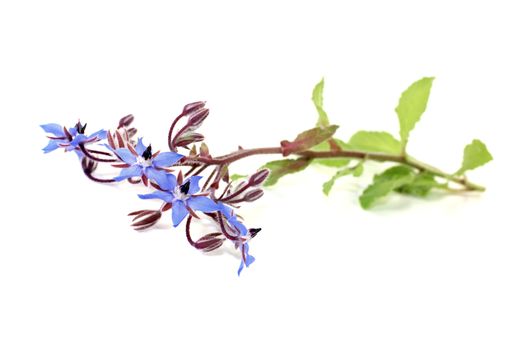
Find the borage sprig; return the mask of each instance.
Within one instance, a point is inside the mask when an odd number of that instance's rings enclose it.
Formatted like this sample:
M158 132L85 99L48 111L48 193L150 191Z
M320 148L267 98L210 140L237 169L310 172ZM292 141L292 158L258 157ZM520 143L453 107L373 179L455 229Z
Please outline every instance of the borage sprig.
M204 252L210 252L222 246L224 242L230 241L240 253L239 273L255 260L249 253L249 242L260 232L261 228L247 228L237 211L243 203L256 201L264 195L261 186L272 186L283 176L303 170L313 164L337 168L336 174L321 186L324 193L329 194L336 180L349 175L359 177L368 161L398 163L374 176L373 182L364 190L359 199L362 207L367 209L392 192L421 197L433 190L452 192L484 191L483 187L468 180L465 173L489 162L492 157L484 144L476 139L465 147L462 165L455 173L447 173L411 157L407 152L409 135L426 109L433 78L423 78L413 84L402 94L396 109L400 128L399 139L384 131L358 131L346 142L334 136L339 126L331 125L323 104L324 79L314 87L312 98L318 113L317 126L298 134L293 141L283 140L279 146L238 150L226 155L213 157L204 141L204 136L196 132L210 113L203 102L189 103L171 124L168 134L169 152L153 151L151 144L145 145L142 137L136 139L137 129L131 127L134 117L129 115L121 119L115 131L99 131L86 137L86 124L77 123L70 129L53 123L40 126L49 134L49 144L42 150L46 153L59 149L75 152L80 159L85 176L96 182L111 183L126 180L133 185L140 185L155 191L138 196L142 199L154 199L162 201L157 210L145 209L132 212L132 227L138 231L153 227L167 210L171 212L173 226L177 227L185 220L186 238L193 247ZM230 175L229 169L233 163L247 157L261 154L277 154L285 158L269 162L250 176ZM195 239L192 234L192 220L204 218L215 224L215 230ZM122 170L114 178L100 178L94 174L100 162ZM104 146L106 149L97 149L93 146Z

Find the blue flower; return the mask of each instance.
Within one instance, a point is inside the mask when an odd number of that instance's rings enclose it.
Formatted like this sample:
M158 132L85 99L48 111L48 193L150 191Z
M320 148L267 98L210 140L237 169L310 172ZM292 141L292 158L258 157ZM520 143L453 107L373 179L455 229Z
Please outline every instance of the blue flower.
M66 129L58 124L53 123L40 125L44 131L55 136L47 136L51 139L46 147L43 148L44 153L48 153L59 148L64 148L66 152L69 151L74 151L81 159L83 155L79 148L80 143L87 143L96 142L105 139L108 133L104 130L100 130L88 136L85 135L85 131L87 124L82 125L79 121L73 128Z
M259 229L252 229L248 230L237 218L237 216L232 209L221 202L218 202L219 210L225 217L230 227L237 231L238 236L235 242L235 248L239 248L241 255L241 260L240 265L238 271L239 276L244 267L248 267L256 260L253 256L249 254L249 246L248 241L252 238L261 230Z
M202 177L198 176L193 176L180 185L177 182L175 176L171 174L167 174L167 180L165 185L158 184L162 187L163 191L156 191L150 194L138 195L142 199L151 199L153 198L160 199L172 205L172 218L173 226L177 227L192 210L192 212L199 211L209 213L219 211L219 205L206 196L197 194L200 190L198 183Z
M121 181L128 178L145 176L149 179L154 180L160 187L165 188L169 185L168 182L167 172L158 168L171 166L180 160L184 156L174 152L165 152L157 154L152 154L151 146L145 147L142 141L142 137L138 139L138 144L134 147L128 143L128 148L120 148L114 149L107 145L105 146L118 155L118 157L129 166L124 168L118 176L113 179L117 181Z

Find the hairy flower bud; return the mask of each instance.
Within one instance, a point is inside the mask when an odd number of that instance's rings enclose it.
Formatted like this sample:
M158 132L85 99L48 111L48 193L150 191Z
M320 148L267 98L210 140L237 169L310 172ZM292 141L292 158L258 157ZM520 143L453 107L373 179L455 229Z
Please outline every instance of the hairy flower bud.
M251 186L257 186L262 184L266 179L269 176L270 172L268 169L262 169L251 175L248 181Z
M182 114L187 115L195 111L204 107L205 106L205 102L201 101L197 101L197 102L190 103L184 106L182 113Z
M205 252L209 252L221 247L225 239L220 232L214 232L216 233L211 233L204 236L197 240L194 245L195 247L196 248Z
M118 128L127 127L133 122L134 118L135 117L131 114L128 115L120 119Z
M246 192L243 197L243 201L250 202L252 202L262 197L264 193L264 191L263 190L259 188L256 188Z
M132 220L131 226L136 230L143 230L153 226L154 224L158 222L162 215L162 212L158 210L140 210L127 215L136 217Z

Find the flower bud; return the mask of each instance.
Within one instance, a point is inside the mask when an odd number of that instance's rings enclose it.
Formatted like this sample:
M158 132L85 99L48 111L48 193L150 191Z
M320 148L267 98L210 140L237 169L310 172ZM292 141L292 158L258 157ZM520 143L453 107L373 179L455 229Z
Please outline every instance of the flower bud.
M257 186L262 184L266 179L269 176L270 172L268 169L262 169L251 175L248 181L251 186Z
M186 115L204 107L206 102L200 101L197 102L190 103L186 105L185 105L183 109L182 114Z
M118 128L127 127L133 122L134 118L135 117L131 114L128 115L120 119Z
M162 215L161 211L157 210L141 210L139 211L133 212L127 215L135 216L132 222L131 226L136 230L143 230L151 227L158 222Z
M205 252L209 252L214 250L218 248L223 245L224 239L219 231L214 233L211 233L204 236L195 242L195 248L196 248Z
M207 117L209 114L209 109L205 108L203 108L190 115L188 121L188 125L190 125L196 129L196 128L200 126Z
M243 197L243 201L250 202L254 201L262 197L264 193L264 191L263 190L259 188L256 188L246 192Z

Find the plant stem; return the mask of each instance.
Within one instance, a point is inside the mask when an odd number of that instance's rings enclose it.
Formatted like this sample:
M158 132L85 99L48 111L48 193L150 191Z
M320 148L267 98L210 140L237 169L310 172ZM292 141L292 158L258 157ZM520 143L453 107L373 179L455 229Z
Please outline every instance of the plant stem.
M342 158L350 158L368 160L393 162L406 165L421 171L425 171L435 176L440 177L463 186L465 191L485 191L484 187L468 181L465 177L447 173L433 166L429 165L407 155L395 155L379 153L357 151L335 150L328 151L304 151L291 154L309 159ZM247 157L256 155L277 154L282 155L282 147L267 147L265 148L243 149L232 153L214 158L200 157L188 157L189 163L198 163L208 165L228 165L234 162Z

